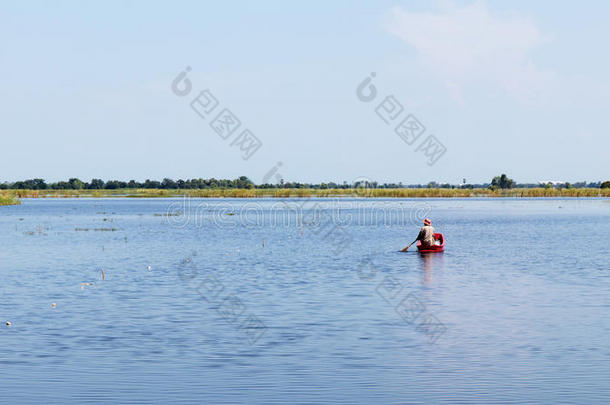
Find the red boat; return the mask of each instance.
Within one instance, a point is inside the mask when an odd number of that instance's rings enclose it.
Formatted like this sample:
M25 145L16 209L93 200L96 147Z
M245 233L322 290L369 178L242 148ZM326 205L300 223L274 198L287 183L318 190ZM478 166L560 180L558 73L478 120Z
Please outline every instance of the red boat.
M433 246L430 246L422 247L421 241L418 241L417 246L418 251L422 253L425 253L440 252L444 251L445 239L442 233L436 233L435 232L434 237L437 242L437 244Z

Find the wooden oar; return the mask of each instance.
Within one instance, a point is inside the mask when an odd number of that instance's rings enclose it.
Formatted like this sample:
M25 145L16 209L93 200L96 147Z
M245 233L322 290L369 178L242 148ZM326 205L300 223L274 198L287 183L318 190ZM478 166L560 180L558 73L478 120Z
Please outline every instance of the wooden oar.
M406 252L411 246L413 244L418 241L417 240L417 239L410 244L401 250L401 252Z

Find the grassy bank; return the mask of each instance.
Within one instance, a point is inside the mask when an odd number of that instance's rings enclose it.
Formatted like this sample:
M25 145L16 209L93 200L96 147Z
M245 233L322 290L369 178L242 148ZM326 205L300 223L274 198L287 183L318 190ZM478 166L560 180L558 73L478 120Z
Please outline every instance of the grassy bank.
M354 197L401 198L458 198L481 197L521 197L525 198L540 197L610 197L610 189L585 188L571 189L564 189L528 188L492 191L488 189L459 189L433 188L411 189L403 188L401 189L170 189L129 189L107 190L5 190L0 192L0 201L13 201L17 198L83 198L87 197L100 198L124 197L139 198L157 198L186 196L204 198L252 198L273 197L278 198L301 197Z
M11 195L6 195L3 193L4 194L0 194L0 206L11 205L16 205L20 204L20 201L13 196Z

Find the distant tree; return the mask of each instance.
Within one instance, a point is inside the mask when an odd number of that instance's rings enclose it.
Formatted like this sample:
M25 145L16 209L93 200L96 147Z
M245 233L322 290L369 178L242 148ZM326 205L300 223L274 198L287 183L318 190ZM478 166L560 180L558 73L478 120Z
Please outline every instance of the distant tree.
M70 182L62 181L58 181L60 182L52 183L50 186L51 189L64 190L68 190L72 189L72 185Z
M76 178L72 178L68 180L69 185L70 183L71 189L78 190L84 189L85 185L80 179Z
M156 189L160 188L160 182L156 181L152 181L148 179L143 183L142 187L145 188L152 189Z
M510 189L514 187L515 183L512 179L508 178L505 174L501 174L503 175L497 176L492 179L491 186L495 186L502 189Z
M106 189L117 189L121 188L120 185L121 185L119 181L115 180L111 180L107 182L106 183L104 187Z
M14 190L15 189L19 189L40 190L47 189L47 185L43 179L27 179L29 180L15 182L13 185Z
M92 179L88 186L89 189L103 189L105 184L103 180L99 179Z
M241 176L235 181L236 183L236 187L239 188L252 188L253 186L253 182L246 176Z
M177 183L173 180L168 178L164 178L162 182L160 187L164 189L174 189L178 188L178 187Z
M610 181L605 181L601 183L600 188L604 189L606 188L610 188Z

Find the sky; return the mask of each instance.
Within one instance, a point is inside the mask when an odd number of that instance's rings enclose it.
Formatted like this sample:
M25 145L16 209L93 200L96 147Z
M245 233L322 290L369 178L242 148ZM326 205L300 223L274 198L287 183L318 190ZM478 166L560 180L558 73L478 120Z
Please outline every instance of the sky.
M610 103L609 2L525 1L257 1L209 1L0 2L0 182L37 178L55 181L71 178L92 179L234 178L244 175L255 181L346 182L369 178L380 182L427 183L488 182L501 172L521 183L554 180L575 182L610 180ZM227 108L240 126L223 126ZM409 124L409 132L397 131Z

